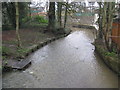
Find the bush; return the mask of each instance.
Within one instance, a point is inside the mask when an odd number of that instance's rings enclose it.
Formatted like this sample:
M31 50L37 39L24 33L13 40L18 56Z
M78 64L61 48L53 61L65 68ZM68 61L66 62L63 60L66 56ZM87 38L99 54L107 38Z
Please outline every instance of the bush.
M25 23L31 20L31 17L29 16L27 17L26 17L22 19L22 23Z
M46 27L48 25L48 21L47 18L46 20L44 16L40 16L36 15L38 16L28 17L25 18L21 21L23 22L21 26L21 28L33 28Z
M45 16L35 16L35 21L37 21L39 23L48 23L48 20L43 17Z
M117 54L114 52L106 52L105 55L113 57L117 57Z

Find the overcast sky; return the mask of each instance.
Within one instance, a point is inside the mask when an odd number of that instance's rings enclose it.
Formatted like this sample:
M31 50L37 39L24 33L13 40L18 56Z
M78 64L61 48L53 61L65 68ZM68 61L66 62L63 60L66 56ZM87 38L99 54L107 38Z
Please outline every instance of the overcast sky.
M45 2L48 2L50 0L32 0L32 5L30 5L34 7L37 3L42 2L41 6L45 6ZM83 0L86 4L87 7L89 5L87 0ZM98 6L97 2L93 5ZM73 0L68 0L71 2Z
M49 0L32 0L32 3L31 6L33 6L34 7L37 3L42 2L41 6L43 6L44 7L45 6L45 2L48 2ZM93 1L93 0L79 0L79 1L84 1L86 4L87 7L89 4L88 4L88 1ZM97 2L94 4L94 6L99 6ZM116 2L120 2L120 0L115 0ZM74 1L74 0L67 0L71 2L71 1ZM97 0L94 0L94 1L97 1ZM66 0L64 0L65 2ZM108 2L109 0L107 0ZM55 1L55 0L54 0ZM57 1L57 0L56 0ZM60 0L61 1L61 0Z

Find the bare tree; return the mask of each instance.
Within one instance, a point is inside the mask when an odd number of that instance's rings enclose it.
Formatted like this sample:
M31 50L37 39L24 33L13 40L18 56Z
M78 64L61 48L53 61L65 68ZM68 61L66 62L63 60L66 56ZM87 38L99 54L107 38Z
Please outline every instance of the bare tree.
M21 48L21 44L19 32L19 11L18 2L15 2L16 14L16 30L17 42L18 40L17 46Z

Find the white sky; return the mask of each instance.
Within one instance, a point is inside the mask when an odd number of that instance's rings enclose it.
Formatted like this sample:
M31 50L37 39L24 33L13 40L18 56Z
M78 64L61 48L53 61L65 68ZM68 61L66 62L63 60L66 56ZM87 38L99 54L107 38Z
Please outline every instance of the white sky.
M32 2L31 6L35 6L37 3L42 2L41 6L45 6L45 3L49 0L32 0Z
M42 2L41 6L45 6L45 2L48 2L50 0L32 0L33 3L35 3L31 5L31 6L35 6L34 4L38 4L36 3ZM84 1L86 4L87 7L89 5L88 2L89 1L98 1L96 0L78 0L80 1ZM97 2L95 2L94 6L98 6L97 7L99 6ZM116 2L120 2L120 0L115 0ZM72 1L76 1L74 0L68 0L70 2ZM64 0L64 1L68 1L66 0ZM54 0L56 1L58 0L56 0ZM60 1L62 0L59 0ZM110 0L108 0L108 1L109 1Z

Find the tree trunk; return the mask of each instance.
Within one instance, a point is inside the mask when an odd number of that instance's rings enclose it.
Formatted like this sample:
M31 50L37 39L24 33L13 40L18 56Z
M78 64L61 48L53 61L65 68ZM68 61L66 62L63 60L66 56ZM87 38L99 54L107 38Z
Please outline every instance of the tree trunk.
M110 37L111 35L112 37L112 30L113 16L115 8L115 3L113 2L105 2L104 4L102 18L103 18L102 21L103 34L105 42L106 47L111 53L112 49L112 41Z
M120 18L120 4L119 2L119 7L118 14L118 18Z
M58 26L61 27L62 25L61 15L62 11L62 3L60 2L58 2L58 14L57 12L58 16Z
M113 2L109 2L109 6L108 13L109 14L108 17L108 37L109 51L110 51L112 52L113 50L112 46L113 48L112 44L113 46L112 41L112 40L110 36L112 36L112 31L113 19L115 11L115 3Z
M98 2L99 6L99 18L98 18L99 30L98 38L101 39L102 39L103 36L102 31L102 6L101 8L102 2Z
M17 41L17 43L18 41L17 46L21 48L21 44L19 32L19 13L18 2L15 2L16 14L16 31Z
M64 23L64 29L66 26L67 19L68 7L68 1L66 4L65 14Z
M31 9L30 4L32 3L28 3L29 7L29 15L31 18Z
M55 2L50 2L48 15L49 19L48 27L51 32L54 32L55 30Z

